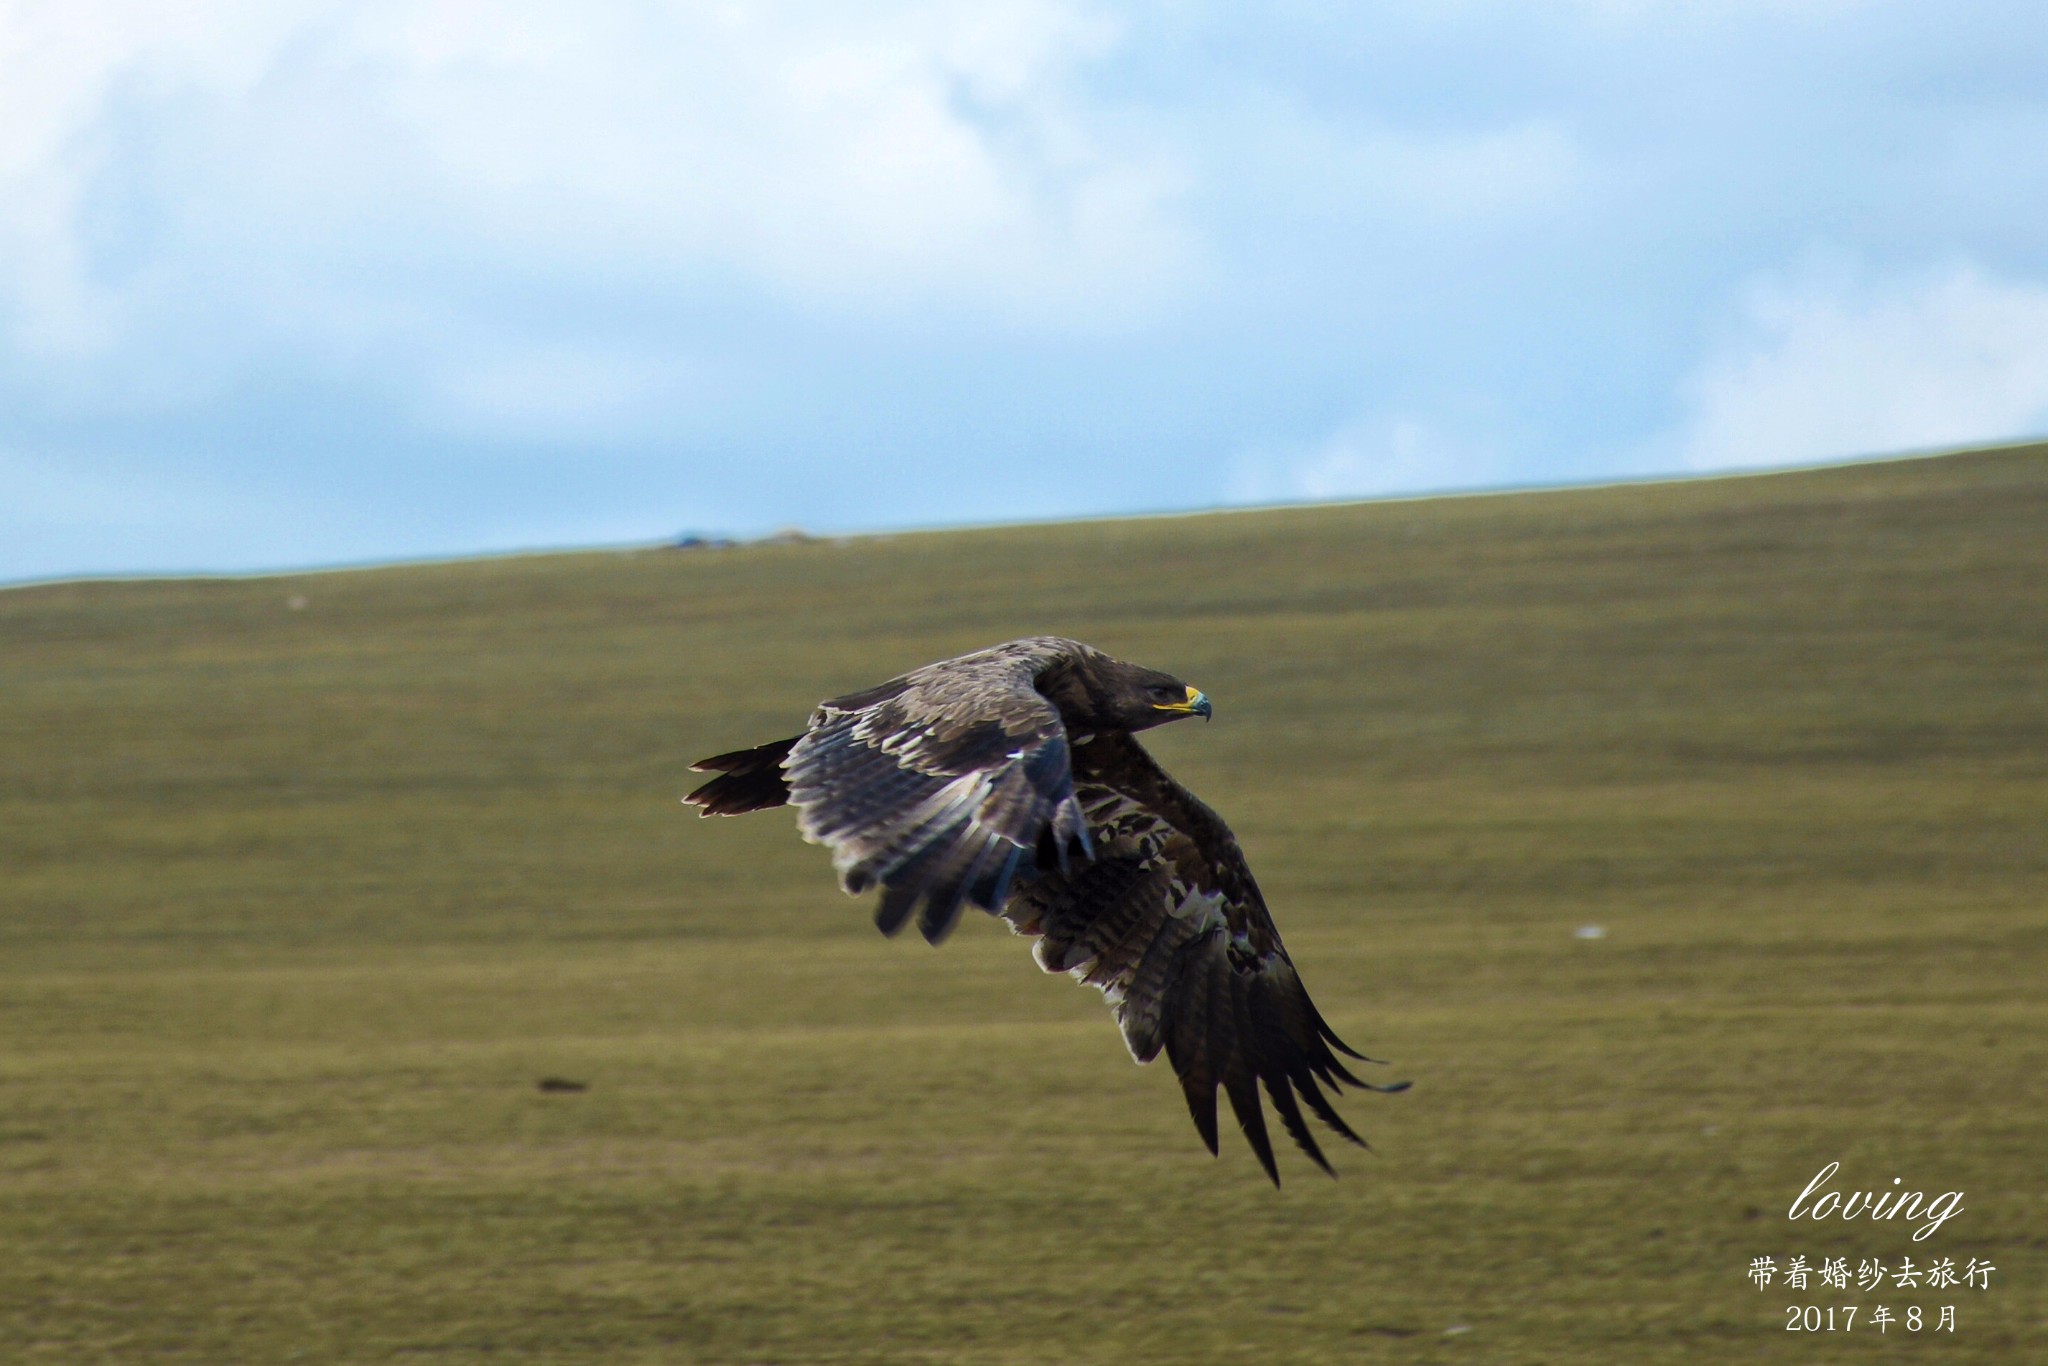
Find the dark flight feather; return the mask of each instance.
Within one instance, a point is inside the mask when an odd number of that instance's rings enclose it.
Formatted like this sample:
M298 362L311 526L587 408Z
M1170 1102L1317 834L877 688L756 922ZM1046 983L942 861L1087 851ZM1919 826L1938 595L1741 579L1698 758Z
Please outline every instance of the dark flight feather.
M1040 636L945 661L819 706L801 737L705 759L695 767L720 774L685 798L713 816L794 804L803 836L828 847L848 893L880 888L875 924L891 936L915 918L925 939L940 943L968 905L1003 916L1017 933L1037 937L1034 954L1044 970L1068 973L1105 993L1133 1058L1143 1064L1165 1051L1204 1146L1219 1150L1217 1092L1221 1089L1261 1167L1276 1184L1280 1179L1260 1092L1298 1148L1326 1173L1332 1170L1307 1116L1349 1142L1366 1146L1330 1102L1345 1086L1398 1092L1359 1080L1336 1056L1366 1060L1337 1037L1305 993L1232 832L1215 813L1161 770L1130 733L1181 715L1209 713L1206 698L1165 675L1131 666L1071 640Z
M722 775L693 792L688 800L703 807L705 815L732 815L786 805L790 791L781 767L797 741L796 737L755 748L729 753L702 760L691 766L698 771L716 772Z

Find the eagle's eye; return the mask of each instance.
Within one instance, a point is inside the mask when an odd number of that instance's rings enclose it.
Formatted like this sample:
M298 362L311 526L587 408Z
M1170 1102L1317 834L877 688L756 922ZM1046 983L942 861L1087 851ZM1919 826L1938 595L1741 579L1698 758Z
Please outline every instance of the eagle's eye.
M1185 689L1177 685L1156 684L1150 686L1148 690L1151 696L1162 701L1179 701L1185 694Z

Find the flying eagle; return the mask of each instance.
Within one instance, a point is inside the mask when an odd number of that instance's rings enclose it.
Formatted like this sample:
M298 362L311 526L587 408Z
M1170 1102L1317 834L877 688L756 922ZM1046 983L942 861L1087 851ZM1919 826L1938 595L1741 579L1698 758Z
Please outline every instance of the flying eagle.
M1365 1146L1318 1086L1396 1091L1355 1077L1331 1050L1368 1062L1337 1037L1309 1000L1232 832L1212 810L1168 775L1134 739L1134 733L1181 717L1212 714L1207 696L1168 674L1124 662L1074 640L1035 636L925 666L874 688L821 703L800 736L703 760L693 767L720 775L684 798L710 817L795 804L803 837L831 848L843 887L850 895L879 887L875 921L885 935L897 934L914 914L926 940L940 943L968 903L1004 917L1016 933L1038 937L1033 952L1044 971L1068 973L1104 992L1134 1060L1146 1064L1165 1048L1207 1149L1218 1152L1216 1089L1220 1084L1266 1174L1280 1180L1257 1089L1262 1085L1290 1136L1318 1166L1331 1172L1296 1099L1350 1142Z

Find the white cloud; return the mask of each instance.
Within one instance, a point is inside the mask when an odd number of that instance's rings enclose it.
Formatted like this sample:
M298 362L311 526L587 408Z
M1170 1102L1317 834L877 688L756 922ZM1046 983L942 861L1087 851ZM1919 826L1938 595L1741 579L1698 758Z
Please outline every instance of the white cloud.
M330 318L295 307L334 291L422 296L480 266L527 279L593 274L650 288L732 279L808 304L882 312L932 306L1113 326L1176 290L1196 252L1173 207L1185 173L1153 138L1101 112L1078 92L1077 76L1116 45L1118 29L1081 0L996 0L984 5L633 4L615 0L568 8L518 0L322 4L84 0L68 5L0 6L0 315L19 352L57 362L89 358L164 330L197 309L259 349L279 336L323 342Z
M2048 430L2048 286L1992 279L1967 264L1917 278L1859 285L1838 272L1792 284L1762 284L1749 290L1743 332L1689 376L1682 389L1692 413L1678 445L1682 465L1696 470L1779 465L1830 458L1943 447L2026 436Z
M1411 415L1350 424L1314 445L1292 450L1243 452L1233 461L1230 495L1234 502L1264 503L1370 497L1499 483L1507 471L1497 455L1481 447L1453 439L1428 421Z

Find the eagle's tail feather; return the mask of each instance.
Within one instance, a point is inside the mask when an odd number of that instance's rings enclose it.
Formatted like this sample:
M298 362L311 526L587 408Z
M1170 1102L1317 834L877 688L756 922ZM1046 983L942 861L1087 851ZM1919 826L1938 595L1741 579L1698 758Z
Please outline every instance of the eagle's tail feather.
M782 769L783 762L800 737L793 737L770 744L707 758L692 765L694 770L715 772L721 775L688 794L683 801L702 807L701 816L731 815L783 806L789 801L790 789Z

